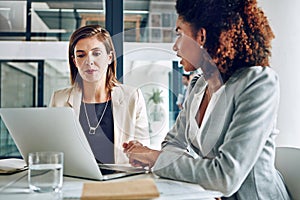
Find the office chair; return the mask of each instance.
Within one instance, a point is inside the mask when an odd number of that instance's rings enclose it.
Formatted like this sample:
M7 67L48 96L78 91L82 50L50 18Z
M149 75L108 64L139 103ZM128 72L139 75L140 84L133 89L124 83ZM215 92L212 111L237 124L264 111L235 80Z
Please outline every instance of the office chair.
M275 164L276 168L282 175L284 179L289 192L293 199L298 200L300 200L300 148L292 147L277 147L276 150Z

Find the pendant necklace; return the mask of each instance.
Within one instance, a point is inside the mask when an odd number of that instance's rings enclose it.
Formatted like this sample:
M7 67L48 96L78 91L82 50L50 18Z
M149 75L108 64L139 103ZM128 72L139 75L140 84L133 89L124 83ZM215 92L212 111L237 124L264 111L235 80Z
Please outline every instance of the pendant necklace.
M94 135L96 131L96 130L99 126L102 119L105 113L108 103L108 98L105 105L105 107L99 120L96 126L94 127L90 125L90 121L88 116L85 102L83 102L84 106L85 113L87 120L89 128L89 134Z

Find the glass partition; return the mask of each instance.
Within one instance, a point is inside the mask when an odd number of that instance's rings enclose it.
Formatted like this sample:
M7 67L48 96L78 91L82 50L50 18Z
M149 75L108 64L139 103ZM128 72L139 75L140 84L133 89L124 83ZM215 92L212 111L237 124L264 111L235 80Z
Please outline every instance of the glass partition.
M35 106L35 101L36 79L33 74L36 69L36 63L10 62L0 62L1 85L0 83L1 106L2 108L11 107L31 107ZM11 156L16 157L20 156L19 152L10 135L4 123L0 117L0 157Z
M74 30L81 26L88 24L99 24L105 27L105 0L88 0L84 1L76 0L32 0L30 5L27 5L27 1L4 1L0 0L0 40L27 40L30 35L30 40L45 41L67 41ZM176 18L175 5L175 0L124 0L124 42L131 42L172 43L175 38L174 30ZM27 22L27 15L31 18L31 22ZM28 12L31 11L29 15Z
M29 62L28 63L22 62L0 62L1 76L1 107L31 107L35 106L35 102L36 80L35 75L37 64Z
M45 106L49 106L50 100L53 92L59 89L70 87L70 81L69 68L67 60L53 60L47 59L49 60L45 60L44 71L44 104Z
M65 41L69 40L70 34L76 29L85 24L93 23L95 22L104 26L105 26L105 4L103 0L88 0L84 1L74 0L73 1L67 0L31 0L29 6L26 1L4 1L0 0L0 40L29 40L46 41ZM29 16L31 20L27 22L27 16Z
M84 25L88 24L97 23L105 27L105 5L102 0L94 0L80 1L76 0L72 1L62 0L61 1L55 0L49 0L47 1L39 1L37 2L33 1L32 5L31 32L35 33L32 38L32 40L63 41L67 41L74 30Z
M3 32L25 32L26 28L26 1L0 1L0 31Z
M176 21L177 16L175 10L175 0L161 0L163 1L155 0L150 1L148 0L124 0L124 34L125 42L139 42L162 43L172 43L175 38L174 29Z

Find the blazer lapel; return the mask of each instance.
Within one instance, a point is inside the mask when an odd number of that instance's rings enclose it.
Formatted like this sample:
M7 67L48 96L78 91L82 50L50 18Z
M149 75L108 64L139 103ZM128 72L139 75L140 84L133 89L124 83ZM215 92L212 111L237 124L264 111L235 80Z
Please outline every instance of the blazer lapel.
M197 140L196 144L197 143L200 144L199 137L198 138L199 132L199 128L198 124L196 120L196 116L201 102L203 97L203 91L199 91L201 92L195 94L192 103L191 101L190 112L190 118L189 116L190 122L190 126L189 137L191 140L192 141Z
M206 111L205 117L203 120L203 128L200 133L200 144L203 156L208 156L209 158L209 154L215 145L222 132L225 120L225 116L224 112L226 107L226 100L225 87L224 85L215 93L214 93L210 102L209 106Z
M189 95L194 96L191 98L189 112L189 127L187 135L192 145L202 152L201 142L200 141L200 137L201 133L197 122L196 119L196 115L199 109L200 104L202 100L205 89L207 85L207 84L203 78L200 78L195 84L191 94Z
M121 148L123 139L123 135L120 130L122 126L123 128L123 124L119 124L127 120L122 120L124 111L123 104L122 95L118 87L119 86L115 86L112 91L111 94L112 108L114 123L114 145L115 159L115 163L119 163L123 160L121 155L123 155L122 151L121 153Z
M195 85L195 89L193 90L194 96L191 102L190 101L189 130L188 137L194 147L198 148L200 155L204 156L208 156L211 151L216 143L222 132L223 127L225 119L224 110L226 102L225 88L224 84L217 92L214 93L210 102L207 109L200 128L199 128L198 124L196 120L196 115L203 97L204 91L207 85L204 79L199 79Z
M79 118L80 107L82 98L82 93L78 86L77 88L76 86L74 87L73 88L70 93L67 101L71 108L72 107L74 110L74 111L78 118Z

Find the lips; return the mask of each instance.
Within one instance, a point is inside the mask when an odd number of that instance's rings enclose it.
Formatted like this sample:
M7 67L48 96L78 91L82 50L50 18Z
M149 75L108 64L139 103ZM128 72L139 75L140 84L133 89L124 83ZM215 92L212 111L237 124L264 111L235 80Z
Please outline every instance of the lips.
M97 71L98 70L91 69L87 69L89 70L85 70L86 73L91 74Z
M181 65L183 61L183 60L181 56L179 54L175 55L179 58L181 58L180 63Z

